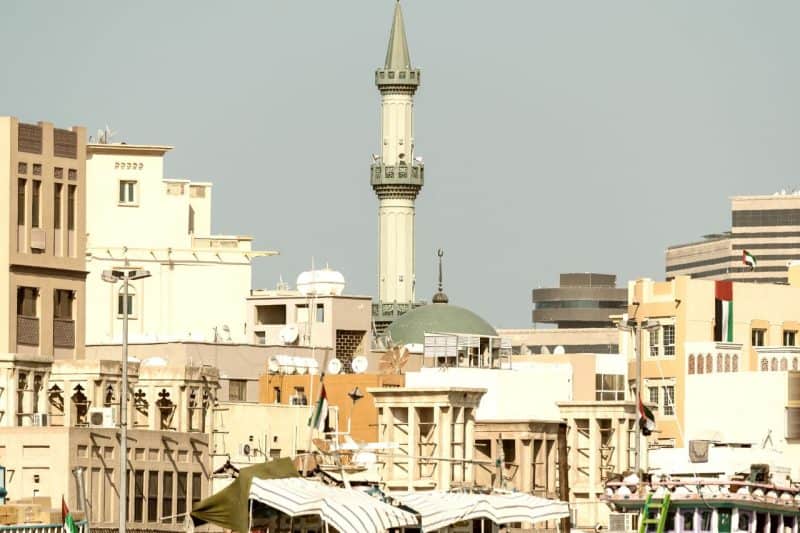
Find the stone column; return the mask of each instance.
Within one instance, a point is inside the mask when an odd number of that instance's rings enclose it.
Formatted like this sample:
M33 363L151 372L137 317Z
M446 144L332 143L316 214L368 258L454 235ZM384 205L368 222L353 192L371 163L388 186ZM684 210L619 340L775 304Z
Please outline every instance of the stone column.
M465 441L464 448L465 452L464 457L471 462L465 463L465 481L470 483L474 481L475 477L474 476L475 465L472 461L475 457L474 447L475 445L475 408L468 408L466 411Z
M419 452L416 445L418 440L419 430L415 407L410 405L407 409L407 417L408 423L407 427L408 433L408 451L409 457L407 465L408 471L408 485L407 490L412 491L414 480L418 478L417 474L419 462L418 460Z

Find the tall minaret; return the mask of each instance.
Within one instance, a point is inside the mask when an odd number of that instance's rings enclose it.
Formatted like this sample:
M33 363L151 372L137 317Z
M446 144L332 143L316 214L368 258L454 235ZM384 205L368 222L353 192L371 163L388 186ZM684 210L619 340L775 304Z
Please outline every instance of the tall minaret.
M373 156L375 160L371 168L371 184L380 201L379 212L379 287L380 315L401 313L410 308L415 296L414 228L415 207L414 202L423 184L424 170L421 158L415 158L415 151L413 131L413 96L420 83L420 70L412 67L405 33L401 8L398 0L395 10L384 67L376 69L375 81L381 96L381 154Z

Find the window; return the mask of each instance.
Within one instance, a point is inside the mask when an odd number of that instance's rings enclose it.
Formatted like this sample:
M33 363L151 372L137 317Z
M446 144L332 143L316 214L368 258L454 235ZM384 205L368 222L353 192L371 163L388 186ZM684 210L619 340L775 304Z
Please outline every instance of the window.
M722 354L717 354L716 367L716 371L721 373L722 371L723 373L723 358Z
M25 225L26 197L26 180L21 178L18 181L18 206L17 221L18 225L23 226Z
M321 323L325 321L325 313L324 304L317 304L316 307L316 316L315 318L316 322Z
M784 330L783 335L783 346L796 346L796 330Z
M201 499L202 489L202 478L200 473L195 473L192 475L191 490L191 494L192 508L194 508Z
M147 506L147 521L151 522L155 522L159 520L158 509L158 477L159 479L158 471L148 471Z
M73 316L72 309L73 291L69 290L57 289L54 292L54 318L57 319L71 320Z
M54 202L53 206L54 218L54 229L61 229L61 215L62 211L61 207L62 189L62 184L58 183L54 185Z
M783 371L787 371L788 369L788 362L786 358L782 358L780 362L780 370Z
M296 322L301 323L305 323L309 321L308 306L307 304L297 304L296 307Z
M281 388L277 386L273 387L274 401L274 403L280 404L281 402Z
M777 358L772 358L770 365L771 372L772 371L777 371L778 369L778 363Z
M624 400L624 375L596 374L596 400L601 401L615 401Z
M119 203L131 205L137 203L136 195L137 189L137 182L129 180L121 180L119 183Z
M649 403L654 404L657 406L659 405L659 388L656 386L652 386L648 388L649 396Z
M228 397L229 401L246 401L246 390L247 380L242 380L230 379L229 382L229 395Z
M674 386L670 385L670 386L663 386L664 398L663 397L664 403L662 411L665 416L675 416L674 405L675 400L674 397Z
M117 298L117 313L118 317L123 317L127 312L128 318L135 318L136 313L135 302L135 291L131 285L128 285L128 289L127 300L125 293L125 286L122 287L119 292Z
M730 354L726 354L725 356L724 365L724 371L726 372L730 372L731 370L731 358Z
M37 317L37 307L38 289L31 287L17 287L17 315L28 317Z
M700 531L712 531L712 510L701 510L700 513Z
M178 519L182 520L187 508L187 472L177 472L177 497L176 516L181 517Z
M659 329L655 329L649 331L650 356L655 357L660 356L659 343Z
M68 188L67 204L67 230L75 230L76 200L76 186L71 184Z
M32 207L31 226L34 228L39 228L41 223L40 210L40 203L41 181L37 180L32 180Z
M675 325L663 325L663 356L675 356Z
M294 387L294 391L292 396L290 399L290 405L307 405L308 401L305 392L304 387Z
M706 358L706 373L712 373L713 371L713 359L711 355L707 353Z
M765 337L766 329L759 329L755 328L751 330L751 346L764 346L765 341Z
M688 358L688 374L694 374L695 372L695 356L691 353Z
M134 473L134 513L133 520L137 522L143 522L144 502L144 470L136 470Z
M694 510L688 510L686 511L681 511L681 516L683 524L683 531L694 531Z
M732 358L732 372L737 372L738 370L738 354L734 354Z
M168 523L172 523L174 519L173 516L173 487L174 483L173 478L173 472L164 471L163 476L162 503L162 522Z

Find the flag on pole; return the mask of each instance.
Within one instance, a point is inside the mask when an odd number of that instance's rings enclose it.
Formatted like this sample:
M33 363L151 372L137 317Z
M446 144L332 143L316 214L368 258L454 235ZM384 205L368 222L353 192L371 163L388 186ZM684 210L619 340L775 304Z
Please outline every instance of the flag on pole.
M641 400L641 396L638 396L638 404L639 426L641 431L644 436L649 436L655 429L655 420L652 411L646 406L645 406Z
M733 285L731 281L715 281L715 311L714 340L717 342L733 342L734 337L733 332L734 327L733 316L733 303L732 299L733 293Z
M62 494L62 529L64 533L78 533L78 528Z
M309 427L322 431L324 430L327 417L328 406L328 402L324 383L321 387L319 398L312 414L309 420Z
M742 258L742 262L746 265L750 267L751 269L755 269L757 262L756 258L751 253L746 250L743 250Z

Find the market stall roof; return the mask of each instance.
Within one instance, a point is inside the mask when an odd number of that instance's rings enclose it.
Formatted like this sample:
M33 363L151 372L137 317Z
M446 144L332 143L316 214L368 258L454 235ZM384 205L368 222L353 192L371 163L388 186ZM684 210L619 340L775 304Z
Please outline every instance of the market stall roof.
M356 533L383 533L389 529L407 526L418 527L419 521L416 516L397 507L384 503L378 499L358 490L339 488L300 478L272 479L257 479L253 478L248 497L273 509L292 517L307 515L319 515L321 519L341 532Z
M206 523L212 523L221 527L241 533L248 533L249 525L249 496L252 479L257 478L265 479L298 478L298 473L290 458L281 458L241 469L235 481L220 491L199 502L192 508L191 517L193 523L196 527Z
M421 516L422 533L432 532L461 521L482 518L488 519L499 525L517 522L525 522L536 523L563 518L569 516L569 508L566 502L535 497L525 493L509 492L487 494L473 493L455 493L436 491L429 492L412 492L390 493L389 496Z

